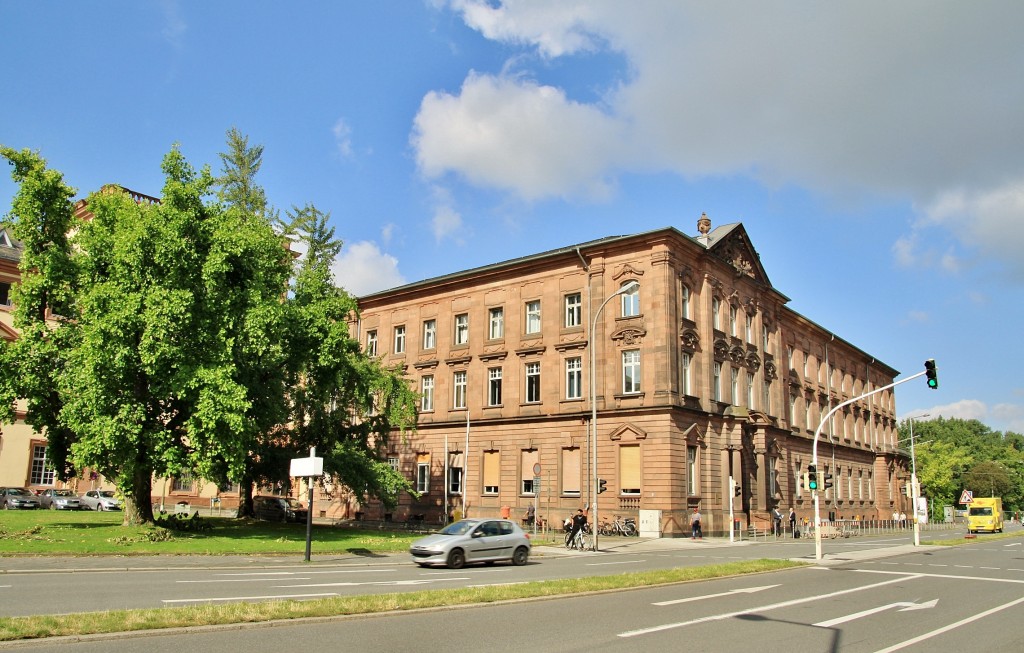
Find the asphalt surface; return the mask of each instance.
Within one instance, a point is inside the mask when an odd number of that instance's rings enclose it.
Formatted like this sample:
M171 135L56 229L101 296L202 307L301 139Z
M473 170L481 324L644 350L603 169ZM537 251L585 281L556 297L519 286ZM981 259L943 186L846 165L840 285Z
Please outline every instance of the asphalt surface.
M298 565L326 566L363 560L369 565L408 561L407 552L381 554L347 554L313 555L308 563L299 555L256 556L252 555L100 556L18 556L0 557L0 575L22 573L158 570L206 568L229 569L261 569L287 567ZM737 547L783 546L783 556L776 550L766 557L782 557L815 563L813 539L792 540L787 538L731 541L727 538L704 538L700 540L685 538L630 538L609 536L599 538L599 551L570 551L555 545L534 547L531 557L574 556L591 556L612 553L642 553L664 551L702 550ZM830 565L897 555L912 552L917 548L910 543L881 546L869 544L870 538L843 539L841 550L826 550L819 564ZM865 548L858 548L859 541L865 541Z

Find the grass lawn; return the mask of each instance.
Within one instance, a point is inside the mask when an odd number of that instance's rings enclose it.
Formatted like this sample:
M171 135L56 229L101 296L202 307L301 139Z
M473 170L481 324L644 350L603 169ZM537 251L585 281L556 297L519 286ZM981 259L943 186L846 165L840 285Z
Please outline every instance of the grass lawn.
M305 551L306 524L286 524L222 517L201 517L211 527L203 532L185 532L157 526L122 527L123 516L120 512L66 511L0 511L0 555L276 555L303 555ZM410 542L423 534L413 532L359 529L313 524L311 549L313 554L365 554L375 552L403 552L408 550Z

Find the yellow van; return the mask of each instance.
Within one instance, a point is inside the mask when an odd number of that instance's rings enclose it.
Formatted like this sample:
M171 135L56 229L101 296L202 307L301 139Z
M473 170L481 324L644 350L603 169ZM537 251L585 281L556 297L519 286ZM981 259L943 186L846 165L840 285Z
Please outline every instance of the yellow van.
M974 498L968 507L968 533L976 533L980 531L986 531L994 533L1003 531L1003 510L1001 498L996 497L988 498Z

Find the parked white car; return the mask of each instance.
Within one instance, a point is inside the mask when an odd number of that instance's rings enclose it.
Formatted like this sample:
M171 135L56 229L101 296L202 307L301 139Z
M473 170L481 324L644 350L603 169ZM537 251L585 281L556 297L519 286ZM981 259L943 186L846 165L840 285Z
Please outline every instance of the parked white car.
M29 490L24 488L8 487L0 488L0 508L7 510L14 509L38 509L40 505L39 497Z
M80 497L82 508L99 511L116 510L122 510L122 505L121 500L116 497L113 491L109 490L90 490Z

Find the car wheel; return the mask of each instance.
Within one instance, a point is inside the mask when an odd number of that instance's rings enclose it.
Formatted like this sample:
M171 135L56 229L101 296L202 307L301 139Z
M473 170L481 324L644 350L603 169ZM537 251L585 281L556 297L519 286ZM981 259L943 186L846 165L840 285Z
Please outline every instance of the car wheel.
M464 567L465 563L465 555L462 549L455 549L450 552L447 561L447 566L452 569L460 569Z
M52 503L48 505L48 507L50 510L54 510L56 509L56 505L53 503Z
M526 564L528 560L529 554L529 550L525 547L521 546L516 549L513 555L512 559L512 563L517 566L522 566Z

